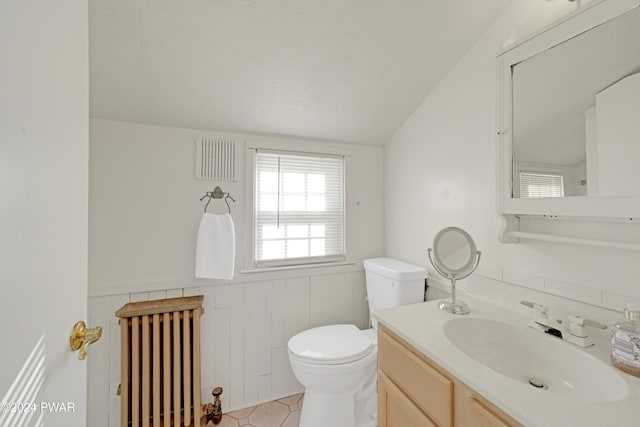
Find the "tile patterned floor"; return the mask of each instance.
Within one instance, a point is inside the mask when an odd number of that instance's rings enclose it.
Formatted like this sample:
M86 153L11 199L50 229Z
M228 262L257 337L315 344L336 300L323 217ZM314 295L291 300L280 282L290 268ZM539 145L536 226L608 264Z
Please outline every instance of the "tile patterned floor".
M294 395L248 408L224 414L222 419L217 427L298 427L303 399L303 394Z

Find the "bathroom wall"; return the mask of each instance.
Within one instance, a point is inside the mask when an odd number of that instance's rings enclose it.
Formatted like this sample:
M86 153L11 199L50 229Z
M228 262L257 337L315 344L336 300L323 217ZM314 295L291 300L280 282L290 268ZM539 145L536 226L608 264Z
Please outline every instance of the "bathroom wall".
M437 231L446 226L456 225L468 230L483 253L478 275L518 286L620 311L628 299L640 297L638 252L555 243L523 241L517 244L502 244L497 241L501 225L496 194L498 187L498 143L496 133L497 53L505 44L517 40L570 10L562 9L576 4L567 2L536 2L514 1L509 8L493 25L397 132L385 146L385 187L386 191L385 232L386 255L429 267L430 282L436 295L448 289L428 263L426 254ZM588 222L568 224L559 221L553 226L561 233L569 227L578 228L596 227ZM629 229L612 224L602 232L609 236L625 234Z
M237 183L195 180L195 142L198 137L209 137L224 134L205 131L171 128L92 119L90 136L89 289L89 323L103 325L103 338L93 346L89 364L89 416L92 426L119 426L119 398L116 393L120 378L119 330L114 312L127 302L178 296L203 294L205 310L202 320L202 397L208 401L214 386L223 386L223 409L236 409L300 392L301 388L290 371L286 346L288 339L301 330L329 323L353 323L364 329L369 325L362 260L383 255L382 148L231 134L225 135L239 140L243 146L257 140L315 147L339 148L350 152L347 175L347 265L245 274L245 202L251 187L244 178L244 162L241 158ZM235 198L231 210L236 229L236 274L232 281L194 279L195 236L204 205L199 198L218 184ZM226 212L224 201L216 200L209 205L208 212Z

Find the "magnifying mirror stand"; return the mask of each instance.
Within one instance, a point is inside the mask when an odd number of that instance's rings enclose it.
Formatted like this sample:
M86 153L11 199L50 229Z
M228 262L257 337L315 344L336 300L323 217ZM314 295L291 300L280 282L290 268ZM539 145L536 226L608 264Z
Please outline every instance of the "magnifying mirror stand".
M463 301L456 298L455 286L456 282L456 278L450 278L451 284L451 300L446 299L441 301L438 306L440 310L444 311L449 313L462 315L465 314L469 314L470 310L467 304Z
M451 298L443 300L438 305L439 309L448 313L460 315L469 314L470 310L467 304L463 301L456 298L456 281L466 278L475 271L480 261L481 251L475 251L475 256L476 258L472 268L461 274L457 274L443 271L442 269L438 267L438 263L433 263L432 252L432 248L428 248L428 255L431 262L434 267L443 277L448 278L451 282Z

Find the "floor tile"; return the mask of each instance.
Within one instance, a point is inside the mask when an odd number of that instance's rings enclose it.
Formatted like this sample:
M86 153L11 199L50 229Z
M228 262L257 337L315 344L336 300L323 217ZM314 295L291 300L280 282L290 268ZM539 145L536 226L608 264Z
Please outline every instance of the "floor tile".
M300 399L302 395L303 394L299 394L291 396L290 396L283 398L277 400L277 401L285 404L286 405L292 405L297 404Z
M246 418L248 418L251 413L257 408L257 406L253 406L251 407L231 412L226 414L227 415L239 420Z
M253 411L249 417L250 424L255 427L280 427L285 419L286 419L289 413L288 407L285 405L276 401L274 401L259 405L254 411Z
M216 426L214 426L213 422L210 421L207 425L207 427L213 427L211 426L218 427L239 427L238 422L237 420L233 418L226 415L223 415L221 422Z
M303 398L305 394L297 394L255 406L239 410L224 414L220 424L215 426L211 422L206 426L220 427L299 427L299 423Z
M293 413L292 411L282 425L282 427L298 427L300 418L301 411L294 411Z

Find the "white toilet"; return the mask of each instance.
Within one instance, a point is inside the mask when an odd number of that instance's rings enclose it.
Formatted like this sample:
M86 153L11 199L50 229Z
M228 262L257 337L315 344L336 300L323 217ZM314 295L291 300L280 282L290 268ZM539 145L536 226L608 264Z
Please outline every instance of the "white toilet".
M372 319L373 329L360 330L354 325L332 325L313 328L299 333L290 339L288 345L289 358L294 375L305 388L305 393L299 427L375 427L377 423L376 373L377 369L377 321ZM424 280L428 274L424 268L389 258L375 258L364 261L369 308L370 312L380 309L424 301Z

